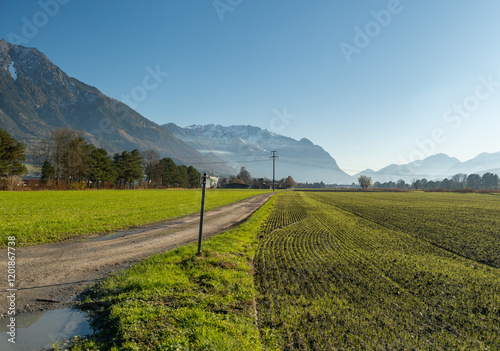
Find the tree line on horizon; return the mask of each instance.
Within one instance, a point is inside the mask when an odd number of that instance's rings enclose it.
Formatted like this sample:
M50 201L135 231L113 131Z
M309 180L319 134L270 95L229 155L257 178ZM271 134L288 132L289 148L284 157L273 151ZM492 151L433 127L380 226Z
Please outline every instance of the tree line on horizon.
M70 128L54 129L48 138L41 141L36 151L35 158L41 166L41 182L47 186L57 188L65 187L75 189L112 187L125 188L133 188L137 182L144 181L147 187L175 187L190 188L199 186L200 173L192 166L178 165L170 158L160 158L159 154L151 149L142 153L135 149L129 152L125 150L112 156L103 148L97 148L93 145L86 142L81 133ZM24 145L12 137L4 130L0 129L0 178L6 178L11 179L11 189L14 176L20 176L27 173L26 166L20 162L26 160ZM3 188L9 187L4 184Z
M254 189L264 189L272 186L272 180L266 177L256 178L252 177L250 173L246 168L247 167L242 166L239 173L236 175L225 177L220 178L219 185L222 186L233 183L250 185ZM275 180L275 188L279 189L288 188L292 188L296 186L296 183L292 176L288 176L283 178Z
M53 130L48 137L40 142L34 153L35 161L41 166L40 180L47 188L56 189L116 188L125 189L134 188L139 182L141 187L152 188L196 188L201 186L200 181L201 173L192 166L178 165L170 158L162 158L155 150L147 150L141 153L136 149L129 151L125 150L110 156L105 149L96 147L85 140L80 132L67 127ZM25 146L10 135L4 130L0 128L0 181L0 190L13 189L14 178L27 174L28 170L22 161L26 161ZM254 188L263 188L273 183L267 178L253 178L245 167L241 167L240 171L237 175L221 178L218 185L233 183L247 184ZM276 181L276 188L295 187L295 181L289 176Z
M371 187L379 189L398 189L433 190L437 189L454 190L463 190L467 189L480 190L496 190L500 189L500 179L498 175L488 172L481 176L478 174L469 174L469 175L462 173L456 174L451 177L440 180L415 179L410 183L406 183L402 178L396 182L392 181L382 183L377 181L372 184L371 177L362 175L357 179L361 188L367 188Z

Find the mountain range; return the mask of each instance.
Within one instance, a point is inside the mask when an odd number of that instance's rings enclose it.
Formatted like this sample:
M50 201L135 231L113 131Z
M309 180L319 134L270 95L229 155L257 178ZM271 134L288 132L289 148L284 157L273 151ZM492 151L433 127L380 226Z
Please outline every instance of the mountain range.
M235 125L227 127L212 124L204 125L191 125L183 128L171 123L164 125L176 137L192 146L199 152L205 154L210 153L214 154L236 170L241 166L245 166L253 177L271 177L272 173L271 151L277 151L276 168L276 178L281 178L291 175L295 179L301 181L318 182L327 180L332 183L343 184L352 182L352 177L340 169L335 160L321 147L304 138L298 141L291 138L273 133L268 130L248 125Z
M482 173L489 172L500 174L500 153L483 153L465 163L441 153L419 161L415 161L407 165L390 165L377 171L368 169L353 176L342 171L332 156L321 147L304 138L297 140L250 125L235 125L227 127L212 124L191 126L183 128L171 123L161 126L143 116L125 104L105 95L96 88L69 76L36 49L12 44L0 39L0 126L27 146L27 156L31 157L39 141L48 137L53 129L69 127L82 132L87 141L112 153L135 149L142 151L153 149L163 157L170 157L177 163L192 165L202 171L212 171L218 175L236 174L243 165L255 177L272 177L271 151L277 151L276 168L276 179L291 175L298 181L352 184L360 174L371 176L374 181L384 181L403 179L408 182L419 178L440 179L459 173Z
M144 150L153 149L163 157L170 157L180 163L193 163L196 167L196 162L216 162L219 171L227 171L219 159L210 155L202 155L189 145L174 137L170 131L149 120L124 104L105 95L95 88L67 75L38 50L8 43L4 40L0 40L0 127L6 130L14 137L27 145L28 158L39 141L49 136L51 131L58 128L69 127L83 132L83 136L90 142L112 153L135 149Z
M481 175L488 172L498 174L500 174L500 152L495 153L483 153L470 160L462 162L456 158L442 153L430 156L422 160L414 161L408 164L400 165L392 164L377 171L371 169L367 169L353 176L355 178L364 175L371 177L373 181L385 182L392 181L396 181L400 179L410 182L415 179L440 180L447 178L459 173L467 174L471 174L475 173Z

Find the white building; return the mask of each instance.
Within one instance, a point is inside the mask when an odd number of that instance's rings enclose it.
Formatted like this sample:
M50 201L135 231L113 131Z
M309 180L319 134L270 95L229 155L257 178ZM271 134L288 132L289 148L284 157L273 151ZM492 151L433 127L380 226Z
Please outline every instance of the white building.
M219 181L219 178L214 176L208 176L206 182L206 186L209 188L216 188Z

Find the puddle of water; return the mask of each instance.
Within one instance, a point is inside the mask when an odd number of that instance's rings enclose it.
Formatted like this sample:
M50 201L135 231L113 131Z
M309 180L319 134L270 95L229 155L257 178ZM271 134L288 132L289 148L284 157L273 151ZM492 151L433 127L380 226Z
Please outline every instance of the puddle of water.
M92 334L92 330L87 320L88 318L86 313L73 309L65 309L61 310L54 310L29 314L16 315L16 326L15 345L7 340L11 337L7 333L10 328L6 326L10 323L10 319L4 319L0 320L0 350L5 351L38 351L52 347L53 343L72 338L77 335L83 336Z

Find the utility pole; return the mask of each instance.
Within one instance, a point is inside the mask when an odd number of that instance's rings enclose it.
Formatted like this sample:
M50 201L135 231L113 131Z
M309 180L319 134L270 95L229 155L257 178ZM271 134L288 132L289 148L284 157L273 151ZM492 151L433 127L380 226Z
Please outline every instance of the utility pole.
M207 172L204 172L204 173L201 178L202 186L202 197L201 208L200 219L199 232L198 249L198 253L196 254L200 255L201 251L202 234L203 224L204 207L205 203L206 185L207 176Z
M277 151L270 151L272 152L272 156L270 156L270 160L272 157L273 163L273 193L275 190L275 159L279 157L279 156L275 155L277 154Z

